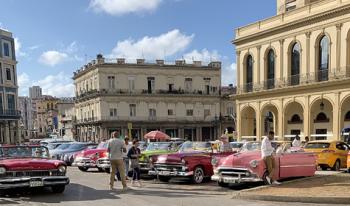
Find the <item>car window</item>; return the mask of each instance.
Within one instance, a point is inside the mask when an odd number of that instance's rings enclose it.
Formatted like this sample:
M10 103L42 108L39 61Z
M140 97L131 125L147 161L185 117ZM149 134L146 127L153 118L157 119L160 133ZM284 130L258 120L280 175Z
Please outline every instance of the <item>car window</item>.
M330 147L330 143L309 143L304 147L307 149L328 149Z
M343 143L337 143L336 146L337 149L345 151L348 150L347 146Z

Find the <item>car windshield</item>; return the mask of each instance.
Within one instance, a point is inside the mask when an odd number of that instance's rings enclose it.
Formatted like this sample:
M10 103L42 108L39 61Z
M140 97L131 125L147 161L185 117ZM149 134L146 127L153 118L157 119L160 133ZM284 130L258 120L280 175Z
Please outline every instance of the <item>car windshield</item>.
M59 146L61 145L59 144L48 144L46 147L50 150L52 150L58 147Z
M64 150L71 146L73 144L69 143L66 143L62 144L55 149L59 150Z
M85 144L72 144L66 149L73 150L80 150L85 148L88 146Z
M167 149L171 148L171 143L169 142L163 143L165 142L161 143L157 142L159 143L151 143L147 146L146 151L164 150L169 150Z
M179 150L179 152L185 152L202 151L210 151L212 150L210 142L186 142L184 143L183 143Z
M331 143L308 143L305 147L305 149L325 149L329 148L330 144Z
M0 157L3 158L49 158L49 154L47 148L40 146L29 146L27 147L21 146L17 147L1 147L0 150Z
M238 149L242 147L244 144L242 143L241 143L234 142L230 143L232 148L234 149Z
M97 149L106 149L108 145L108 143L106 142L101 142L97 147Z
M259 151L261 148L261 143L259 142L248 142L244 144L241 149L242 152L249 151Z

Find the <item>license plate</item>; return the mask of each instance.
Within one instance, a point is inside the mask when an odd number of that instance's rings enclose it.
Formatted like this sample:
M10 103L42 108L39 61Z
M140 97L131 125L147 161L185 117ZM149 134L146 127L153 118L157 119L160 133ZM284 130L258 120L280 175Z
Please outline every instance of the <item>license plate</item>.
M169 176L170 174L170 172L168 171L162 171L161 170L160 175Z
M43 186L43 182L41 181L30 181L30 187L42 187Z
M223 179L223 182L226 183L236 183L236 180L234 179Z

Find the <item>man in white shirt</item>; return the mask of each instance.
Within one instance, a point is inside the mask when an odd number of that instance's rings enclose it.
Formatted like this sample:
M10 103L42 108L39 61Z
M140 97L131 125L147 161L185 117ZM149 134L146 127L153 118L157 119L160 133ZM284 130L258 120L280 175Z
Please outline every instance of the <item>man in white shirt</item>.
M265 163L267 168L268 174L266 177L267 182L270 184L281 184L275 180L274 182L273 179L275 167L275 161L273 155L274 149L271 144L271 141L274 140L274 132L272 131L270 131L268 137L265 137L262 142L261 147L261 151L262 157Z
M123 150L123 158L125 169L126 179L128 180L129 167L129 163L130 161L128 155L127 157L128 152L132 146L133 145L129 144L129 138L126 136L124 140L126 151L125 149L125 153Z
M114 183L115 179L116 169L118 169L122 181L123 189L124 190L128 189L127 188L125 172L125 169L123 159L123 154L126 150L124 142L120 139L119 138L119 132L113 132L111 138L108 142L107 150L109 154L109 158L111 167L110 180L110 189L113 190L114 188Z
M294 141L293 139L292 146L295 147L301 147L302 145L302 141L301 143L299 135L296 135Z

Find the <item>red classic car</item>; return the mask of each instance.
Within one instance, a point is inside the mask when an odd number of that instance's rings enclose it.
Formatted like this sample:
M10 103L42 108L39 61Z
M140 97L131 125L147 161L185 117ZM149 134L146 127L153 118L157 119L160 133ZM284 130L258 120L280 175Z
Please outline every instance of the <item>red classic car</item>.
M160 181L168 181L174 177L186 177L191 179L193 183L197 184L202 183L205 178L213 175L213 168L211 162L212 157L217 156L227 156L234 153L233 152L219 153L213 151L211 142L184 142L181 147L177 153L168 154L166 155L152 156L152 168L149 172L149 175L153 176L157 176Z
M54 193L61 193L65 190L65 186L69 183L69 179L66 175L66 165L63 161L55 160L51 160L49 157L49 153L47 148L42 146L2 146L0 149L0 192L3 193L6 189L43 187L50 187Z
M82 171L86 171L90 168L96 168L101 172L105 169L97 164L97 162L100 160L108 158L107 147L108 142L101 142L97 147L96 149L87 149L82 151L75 154L75 158L73 164L71 165L76 166Z
M262 144L257 142L255 143L249 143L249 146L244 146L241 152L222 158L213 158L212 163L214 167L214 174L211 179L218 182L220 186L226 186L229 184L233 184L249 182L258 182L263 181L267 183L266 179L267 171L266 166L261 156L260 146ZM274 180L279 180L294 177L301 177L314 176L316 169L316 156L312 153L307 153L301 148L291 148L290 144L281 144L280 148L276 149L277 153L275 157L275 162L276 168L274 175Z

